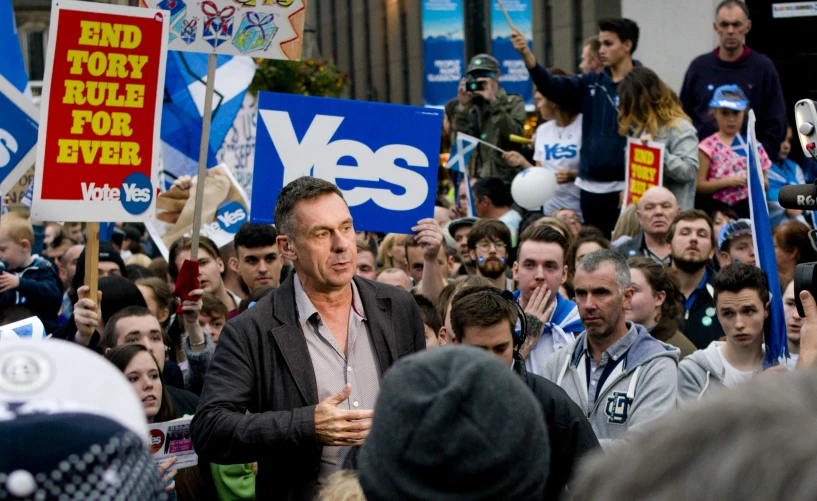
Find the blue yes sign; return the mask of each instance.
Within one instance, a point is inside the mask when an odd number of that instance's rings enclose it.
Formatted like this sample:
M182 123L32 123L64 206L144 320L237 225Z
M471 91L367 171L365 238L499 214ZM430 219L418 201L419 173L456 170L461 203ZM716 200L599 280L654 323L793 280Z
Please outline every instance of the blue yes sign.
M301 176L314 176L336 184L343 193L352 214L356 230L383 232L411 233L411 227L422 218L433 217L442 122L442 111L419 107L261 92L259 99L251 213L252 222L272 223L275 204L282 187Z
M34 104L4 78L0 75L0 196L6 194L19 180L26 171L33 166L36 159L36 146L38 138L38 123L39 111Z

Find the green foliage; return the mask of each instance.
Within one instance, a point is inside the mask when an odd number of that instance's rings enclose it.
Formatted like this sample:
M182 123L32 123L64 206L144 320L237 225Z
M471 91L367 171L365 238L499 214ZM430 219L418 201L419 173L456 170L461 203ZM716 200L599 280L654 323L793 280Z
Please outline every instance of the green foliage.
M266 91L328 97L339 97L344 93L349 82L349 76L328 60L310 59L299 61L291 61L264 59L259 61L259 65L249 90L255 95L259 91Z

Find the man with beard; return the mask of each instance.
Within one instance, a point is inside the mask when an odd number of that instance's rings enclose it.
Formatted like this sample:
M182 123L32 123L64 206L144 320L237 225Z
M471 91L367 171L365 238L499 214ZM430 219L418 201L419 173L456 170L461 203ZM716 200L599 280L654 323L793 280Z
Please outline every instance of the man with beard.
M659 264L670 265L670 252L667 234L671 220L679 214L680 210L675 195L664 187L656 186L647 190L638 202L636 215L642 230L635 238L616 248L622 254L627 258L642 255L651 259Z
M714 285L715 271L709 268L710 260L714 256L715 244L712 221L706 213L698 209L683 212L675 218L670 226L667 237L671 248L672 267L675 269L681 291L685 299L685 312L683 325L681 330L698 349L705 349L709 344L722 336L723 332L715 310L714 297Z
M511 247L511 232L505 224L495 219L483 219L474 224L469 233L467 243L470 256L476 267L476 275L488 279L493 286L501 290L512 290L512 281L506 277L508 254Z

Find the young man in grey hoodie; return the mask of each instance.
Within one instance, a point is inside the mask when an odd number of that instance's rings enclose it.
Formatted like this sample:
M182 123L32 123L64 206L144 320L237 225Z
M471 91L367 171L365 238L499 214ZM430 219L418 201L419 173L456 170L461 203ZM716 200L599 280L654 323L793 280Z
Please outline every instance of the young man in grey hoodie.
M653 339L644 327L625 320L625 310L630 307L633 291L630 285L630 271L625 258L615 251L604 249L585 255L577 266L574 282L576 301L585 331L581 333L573 343L555 353L547 360L542 375L562 387L585 412L603 448L609 447L616 441L625 438L629 430L640 427L675 408L678 385L678 368L679 350Z
M763 370L764 348L764 323L769 314L769 291L765 272L757 267L742 263L732 263L721 269L714 281L714 297L716 312L726 337L726 341L713 341L706 349L697 351L682 361L679 366L679 403L698 400L723 388L735 388L748 382Z

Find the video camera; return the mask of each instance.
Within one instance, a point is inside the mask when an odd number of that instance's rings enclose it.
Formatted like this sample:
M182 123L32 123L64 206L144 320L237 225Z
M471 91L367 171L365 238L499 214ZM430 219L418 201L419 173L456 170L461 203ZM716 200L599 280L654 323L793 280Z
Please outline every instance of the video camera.
M817 159L817 112L814 101L807 99L797 101L795 108L795 117L797 131L801 146L807 158ZM813 184L784 186L780 191L778 202L783 208L798 210L817 210L817 181ZM795 291L795 300L798 313L801 317L805 317L799 295L802 290L807 290L817 299L817 262L797 264L794 275ZM811 230L808 235L812 246L817 252L817 230Z

